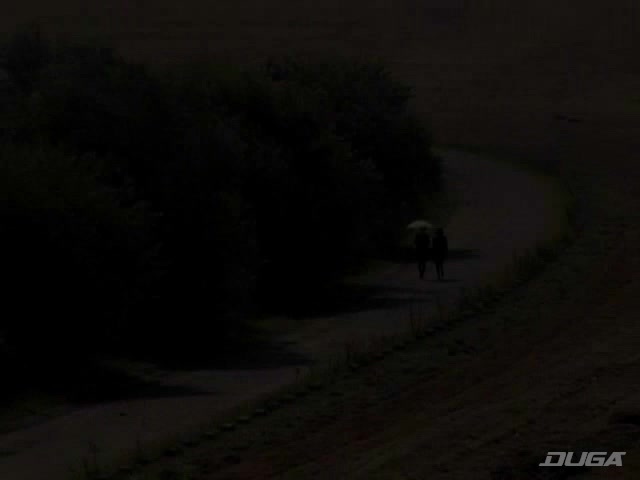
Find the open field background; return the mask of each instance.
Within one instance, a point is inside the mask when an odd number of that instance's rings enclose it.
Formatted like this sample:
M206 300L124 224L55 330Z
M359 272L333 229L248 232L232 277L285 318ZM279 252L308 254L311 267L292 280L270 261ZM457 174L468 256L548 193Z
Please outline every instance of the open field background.
M242 454L240 465L230 466L224 476L206 471L227 464L201 462L200 478L541 478L530 467L550 449L628 450L624 469L580 473L595 478L638 478L640 392L638 388L639 291L640 197L640 56L638 52L638 7L631 1L462 1L452 2L249 2L146 2L93 5L70 1L56 4L26 1L10 5L0 24L5 31L36 16L54 33L102 38L119 47L128 57L160 64L194 56L245 63L293 51L311 55L335 51L349 55L377 57L387 62L400 78L416 86L416 106L431 125L436 143L466 145L532 162L566 176L579 201L579 238L565 257L498 311L477 324L481 332L469 329L459 333L462 343L485 339L472 357L453 355L454 363L434 375L400 377L392 365L369 381L396 386L386 401L366 400L367 390L360 385L337 385L354 400L340 403L339 415L322 412L303 432L314 446L300 445L294 432L265 441L261 451ZM344 414L352 418L352 428L344 429Z
M579 136L593 138L592 133L604 136L598 144L609 151L616 138L634 138L640 113L640 99L636 91L639 61L635 44L640 13L630 0L617 0L604 5L594 1L537 2L441 0L378 2L293 2L285 0L266 3L253 0L208 2L189 0L182 2L112 2L98 5L72 1L53 3L30 0L9 6L0 21L0 30L7 31L27 22L39 21L51 35L101 41L114 45L129 58L160 65L197 57L237 64L261 62L271 55L295 54L314 55L339 54L380 59L388 63L399 77L416 87L416 105L432 126L437 143L481 145L527 153L536 158L560 155ZM587 120L581 124L568 122L555 115Z
M53 3L30 0L9 6L0 21L0 30L8 31L25 22L40 21L52 36L82 38L112 43L129 58L159 65L197 58L239 64L265 61L268 55L299 54L311 55L342 54L384 60L401 79L416 87L416 105L433 129L435 142L483 146L551 162L569 156L584 173L587 162L606 167L604 175L618 174L637 135L640 100L637 91L640 58L635 50L640 13L631 0L616 0L605 5L594 1L537 2L440 0L384 2L294 2L283 0L266 3L249 0L210 2L191 0L183 2L111 2L103 4L69 1ZM606 158L617 157L620 168L612 169ZM586 120L581 123L566 121L565 117Z

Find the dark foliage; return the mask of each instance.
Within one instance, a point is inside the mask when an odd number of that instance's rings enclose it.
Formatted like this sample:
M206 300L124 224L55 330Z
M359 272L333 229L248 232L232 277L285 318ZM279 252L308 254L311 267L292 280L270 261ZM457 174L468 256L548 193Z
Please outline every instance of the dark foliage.
M52 149L38 148L19 148L4 146L0 151L0 251L3 281L3 335L12 352L22 357L22 361L46 359L47 364L65 363L79 357L86 358L107 348L114 348L114 341L126 333L128 316L144 301L146 285L156 273L154 264L158 251L152 232L153 217L143 203L125 204L124 194L100 183L97 160L84 157L73 157Z
M0 141L4 145L0 154L0 222L5 279L11 284L10 299L0 329L8 349L18 356L85 357L96 352L126 350L179 354L191 349L210 348L233 328L231 316L258 304L272 308L306 299L350 268L391 245L407 220L418 212L421 198L439 188L439 163L430 153L430 138L408 106L412 91L394 81L383 67L343 60L310 64L289 59L242 73L206 65L187 65L159 74L125 61L108 47L49 45L36 29L20 33L3 45L1 63Z

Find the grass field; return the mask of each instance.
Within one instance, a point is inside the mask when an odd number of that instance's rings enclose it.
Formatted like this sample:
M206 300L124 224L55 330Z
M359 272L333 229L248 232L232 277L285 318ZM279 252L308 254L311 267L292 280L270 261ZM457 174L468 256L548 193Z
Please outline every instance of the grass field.
M595 115L610 123L638 118L637 93L633 92L639 63L632 46L639 16L629 0L610 1L605 8L597 2L534 2L441 0L386 2L294 2L283 0L266 4L252 0L208 2L190 0L183 2L150 2L95 4L67 1L54 4L31 0L12 6L0 22L0 30L8 31L25 22L39 21L52 36L98 39L114 45L128 57L156 64L176 62L195 57L242 64L263 60L269 55L296 54L339 54L379 58L390 64L396 73L416 87L416 104L433 126L437 143L490 144L496 147L531 148L556 147L563 130L577 125L563 125L553 116L557 113L594 120Z

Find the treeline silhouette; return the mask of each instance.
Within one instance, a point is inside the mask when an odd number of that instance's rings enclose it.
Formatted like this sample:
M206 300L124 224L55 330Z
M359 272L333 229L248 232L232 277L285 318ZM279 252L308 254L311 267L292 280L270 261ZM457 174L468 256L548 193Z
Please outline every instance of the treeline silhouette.
M322 295L322 288L364 259L392 247L403 225L419 211L423 197L439 189L440 164L430 152L430 137L410 107L411 89L395 81L382 65L338 59L313 62L290 59L269 60L260 66L243 69L200 63L153 69L126 61L109 47L52 43L37 28L20 31L3 42L0 55L0 238L4 283L0 339L4 365L69 367L103 353L152 353L178 356L197 349L215 349L237 322L235 314L249 308L272 309Z

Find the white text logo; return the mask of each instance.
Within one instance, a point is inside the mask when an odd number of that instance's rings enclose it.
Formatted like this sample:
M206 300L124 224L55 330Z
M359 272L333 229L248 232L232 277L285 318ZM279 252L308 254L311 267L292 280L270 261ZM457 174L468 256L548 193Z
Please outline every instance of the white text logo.
M574 459L574 452L548 452L545 462L538 465L541 466L622 466L622 458L627 452L612 452L610 455L606 452L582 452L579 458Z

